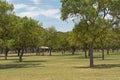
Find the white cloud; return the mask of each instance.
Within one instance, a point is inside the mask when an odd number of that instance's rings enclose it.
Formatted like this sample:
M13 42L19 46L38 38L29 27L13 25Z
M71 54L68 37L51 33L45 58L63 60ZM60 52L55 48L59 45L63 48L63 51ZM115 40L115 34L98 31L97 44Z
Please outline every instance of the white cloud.
M22 9L28 7L28 5L22 4L14 4L14 6L15 10L20 9Z
M41 10L41 12L40 13L45 16L52 18L60 19L60 10L58 9L50 9L48 10Z
M28 7L30 6L26 7L26 10L29 11L33 11L39 9L39 8L34 6L32 7Z
M15 11L18 10L23 9L29 11L35 10L36 9L40 9L38 7L34 6L32 6L24 4L14 4Z
M25 11L27 12L22 12L17 14L18 16L23 17L25 16L30 17L36 17L40 15L38 12L39 11Z
M32 0L31 1L35 3L33 4L39 4L41 0Z
M11 0L5 0L8 2L13 1Z
M22 4L14 4L14 11L17 13L15 14L21 17L27 16L30 17L34 18L39 16L43 16L56 19L60 19L60 10L58 9L43 9L45 8L41 9L39 6L35 5L37 6L28 5L30 4L26 4L20 3ZM35 2L33 3L37 3L41 1L39 0L31 0Z
M47 9L49 10L41 9L38 10L35 10L31 11L33 10L22 12L16 15L23 17L25 16L32 17L37 17L42 15L50 18L60 19L60 13L59 9Z

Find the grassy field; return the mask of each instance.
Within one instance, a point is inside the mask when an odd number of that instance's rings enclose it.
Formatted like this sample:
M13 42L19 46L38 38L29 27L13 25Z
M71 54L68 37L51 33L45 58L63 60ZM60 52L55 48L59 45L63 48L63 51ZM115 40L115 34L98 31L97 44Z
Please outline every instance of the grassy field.
M57 56L59 55L49 56L24 56L23 58L23 62L19 63L18 61L18 57L13 56L9 57L8 56L8 60L4 60L4 57L0 57L0 80L120 80L120 54L114 55L105 55L105 60L101 60L100 56L102 55L100 54L95 53L94 56L95 56L94 60L95 68L88 68L89 66L89 59L84 59L84 55L81 53L82 54L72 55L67 55L61 56L63 55Z

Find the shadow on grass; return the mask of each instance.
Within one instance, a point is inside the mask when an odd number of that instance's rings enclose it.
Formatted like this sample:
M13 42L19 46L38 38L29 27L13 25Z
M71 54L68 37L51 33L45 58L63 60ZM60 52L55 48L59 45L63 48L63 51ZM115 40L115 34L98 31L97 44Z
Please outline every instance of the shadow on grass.
M108 55L120 55L120 51L119 53L111 53Z
M48 62L45 60L34 60L32 61L23 61L23 62L27 63L38 62L36 63L43 62Z
M9 69L22 68L31 68L34 67L32 68L39 67L46 67L40 64L26 64L22 63L24 64L2 64L4 65L0 64L0 69Z
M0 64L0 69L10 69L23 68L29 68L42 67L46 67L42 65L41 66L41 62L48 62L45 60L38 60L34 61L36 60L31 61L33 60L29 61L24 61L23 59L23 62L19 62L18 59L9 59L11 60L15 60L17 61L12 61L15 63L7 64Z
M75 54L73 55L69 53L61 54L63 53L59 54L53 54L50 56L59 56L57 57L61 56L59 57L64 56L71 56L82 55L80 54ZM48 56L50 55L45 55Z
M85 58L85 56L84 56L78 55L80 56L71 56L70 59L78 59L79 60L80 59L85 60L89 59L89 57Z
M110 69L111 68L120 67L120 64L103 64L99 65L93 65L95 66L91 69ZM88 66L74 66L76 67L72 67L78 69L85 68L86 69L91 67Z

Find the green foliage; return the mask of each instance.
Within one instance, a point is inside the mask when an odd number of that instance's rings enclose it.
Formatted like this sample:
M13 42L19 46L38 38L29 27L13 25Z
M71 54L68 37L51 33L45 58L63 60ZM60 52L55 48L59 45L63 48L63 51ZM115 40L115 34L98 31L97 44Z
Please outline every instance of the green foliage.
M71 32L69 32L68 43L69 41L69 46L74 47L72 46L76 47L81 46L79 42L76 37L78 36L76 35L75 35L73 31Z
M13 33L16 33L14 37L15 41L15 45L19 48L25 47L23 48L33 47L37 47L39 43L39 37L40 39L39 35L40 36L41 29L42 31L41 25L38 24L38 21L31 19L32 18L23 17L22 19L21 17L18 23L21 25L19 25L15 28L15 32Z
M55 28L53 27L48 27L50 28L46 28L44 38L43 37L44 41L44 46L49 46L47 47L53 48L57 47L57 32Z
M70 47L68 39L69 33L67 32L57 32L57 39L58 37L57 42L57 47L61 49L66 49Z
M4 0L0 0L0 17L7 14L11 13L11 12L13 9L13 5L8 3Z
M0 1L0 38L2 42L2 44L0 46L4 48L9 47L8 44L9 46L9 42L8 41L12 39L11 36L12 38L11 33L12 35L12 30L13 26L11 26L11 16L13 12L12 11L13 9L13 5L9 4L5 1Z

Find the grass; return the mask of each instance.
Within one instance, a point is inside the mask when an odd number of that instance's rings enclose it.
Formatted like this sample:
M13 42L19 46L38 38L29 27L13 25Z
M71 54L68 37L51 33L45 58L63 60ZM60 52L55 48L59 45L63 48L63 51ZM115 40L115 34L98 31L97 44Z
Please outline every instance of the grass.
M32 56L34 55L28 56L24 56L23 58L23 62L19 63L18 61L18 57L12 56L8 57L8 60L4 60L4 57L0 57L0 80L120 80L120 56L119 54L115 55L105 55L105 60L103 60L100 58L101 54L97 53L94 54L95 58L94 59L95 68L89 68L89 59L84 59L84 55L81 53L82 54L73 55L69 55L59 56L55 54L54 56Z

